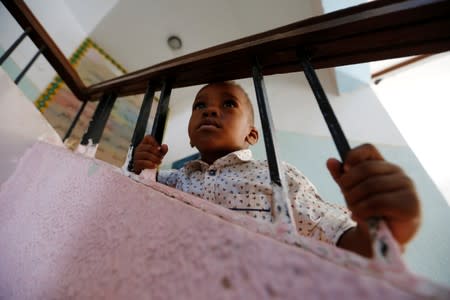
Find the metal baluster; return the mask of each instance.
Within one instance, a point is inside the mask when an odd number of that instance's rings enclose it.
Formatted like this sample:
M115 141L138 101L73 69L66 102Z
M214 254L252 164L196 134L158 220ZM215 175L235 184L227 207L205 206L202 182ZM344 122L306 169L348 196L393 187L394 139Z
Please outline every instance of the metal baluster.
M70 126L63 139L63 142L67 140L69 138L81 115L84 110L87 103L87 101L84 101L78 111L75 117Z
M275 145L275 138L274 127L270 109L263 77L260 66L256 58L252 68L252 73L260 116L268 162L272 188L273 190L273 201L271 210L273 221L278 222L291 223L295 226L292 212L290 204L288 202L286 187L283 185L284 181L284 174L281 167L278 152Z
M327 97L313 68L310 62L310 60L307 54L304 50L299 50L297 53L305 75L317 100L318 104L326 122L342 161L344 163L350 148L349 144L336 117ZM377 238L378 234L378 229L383 219L378 217L373 217L367 220L367 221L372 237L372 247L375 255L378 255L382 260L392 254L388 251L396 251L389 248L385 241Z
M117 97L115 93L111 92L109 93L105 93L102 97L95 111L92 119L89 124L88 128L86 132L83 136L81 143L81 145L88 145L90 140L93 142L90 142L94 145L98 144L100 140L104 130L105 126Z
M350 149L349 144L345 136L337 119L325 93L317 76L312 66L306 53L302 51L298 51L298 55L306 77L316 98L321 111L328 127L341 158L344 163L346 156Z
M151 134L159 144L161 144L163 137L166 124L169 105L170 96L172 88L172 82L169 80L165 80L162 87L159 101L155 118Z
M127 170L131 172L133 168L133 161L134 151L136 147L137 147L144 137L146 131L148 120L150 115L154 97L155 91L150 82L146 90L137 121L131 142L128 152L126 166Z
M33 64L40 54L45 50L46 46L42 46L38 51L32 58L30 61L20 73L17 77L14 82L17 84L19 84L19 83L23 77L29 69Z
M4 62L11 54L23 40L31 31L31 28L29 27L25 29L25 30L20 36L5 52L0 58L0 64L1 66Z

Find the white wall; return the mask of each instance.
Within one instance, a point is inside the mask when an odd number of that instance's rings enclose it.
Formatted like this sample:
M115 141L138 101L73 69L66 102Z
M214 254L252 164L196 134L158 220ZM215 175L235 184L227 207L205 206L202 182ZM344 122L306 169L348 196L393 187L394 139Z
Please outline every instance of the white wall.
M52 128L41 114L19 89L4 71L0 67L0 105L2 108L0 111L0 184L6 180L12 173L15 169L17 163L26 150L38 140L44 140L51 141L55 144L62 145L62 141L56 131Z
M70 0L64 0L64 1L69 9L83 29L86 34L90 35L91 33L106 15L108 15L111 10L120 0L92 0L88 1Z
M449 137L450 120L449 116L450 110L450 90L448 86L450 71L450 53L446 52L429 58L412 66L406 70L400 70L391 76L386 76L378 85L374 86L374 90L404 136L410 146L447 200L450 206L450 174L448 170L450 166L450 142Z

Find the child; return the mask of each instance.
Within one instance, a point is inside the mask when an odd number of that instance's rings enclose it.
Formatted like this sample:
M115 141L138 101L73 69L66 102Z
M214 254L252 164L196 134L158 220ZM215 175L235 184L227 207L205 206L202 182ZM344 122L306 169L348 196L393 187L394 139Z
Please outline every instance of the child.
M253 107L245 91L238 85L232 82L207 84L198 93L194 101L188 128L191 146L198 148L202 159L189 162L180 170L162 171L158 172L158 181L215 203L267 221L271 220L270 206L272 194L268 169L266 162L252 160L251 152L248 148L258 141L259 134L254 125ZM288 164L284 164L285 177L297 227L300 234L316 238L369 257L372 255L369 236L365 220L372 216L383 217L401 247L412 238L420 225L420 204L412 182L399 167L385 161L375 147L365 144L350 151L343 165L336 159L328 159L327 166L332 176L341 189L351 214L345 209L325 202L320 198L312 184L296 169ZM158 167L168 150L167 144L159 145L152 136L146 136L134 152L134 170L138 173L147 168L152 169Z

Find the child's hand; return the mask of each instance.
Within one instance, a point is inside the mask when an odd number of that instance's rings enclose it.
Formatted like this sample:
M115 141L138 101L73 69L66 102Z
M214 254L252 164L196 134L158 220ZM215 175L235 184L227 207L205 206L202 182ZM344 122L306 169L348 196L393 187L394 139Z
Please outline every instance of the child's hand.
M420 224L420 206L413 182L399 167L385 161L374 145L365 144L350 151L343 166L335 159L327 160L327 166L334 179L340 187L353 218L358 224L359 228L366 232L367 228L364 222L371 217L383 217L396 240L402 245L409 241L417 231Z
M145 169L153 169L157 167L161 163L163 158L168 151L168 146L165 144L159 145L153 136L147 135L142 141L136 148L134 153L133 164L134 172L138 174Z

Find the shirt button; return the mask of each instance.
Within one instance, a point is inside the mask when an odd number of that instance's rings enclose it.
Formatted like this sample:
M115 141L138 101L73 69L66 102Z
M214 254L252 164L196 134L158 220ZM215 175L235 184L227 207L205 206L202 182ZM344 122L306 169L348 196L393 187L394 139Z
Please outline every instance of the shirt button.
M209 175L214 176L216 175L216 170L209 170Z

